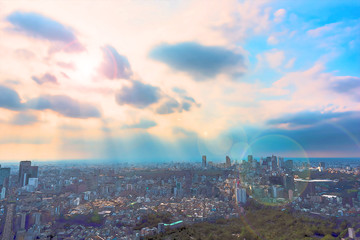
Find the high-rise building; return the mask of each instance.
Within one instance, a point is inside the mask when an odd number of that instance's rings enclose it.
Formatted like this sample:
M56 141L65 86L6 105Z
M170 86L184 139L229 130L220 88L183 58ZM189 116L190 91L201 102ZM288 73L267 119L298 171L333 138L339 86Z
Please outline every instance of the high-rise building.
M229 156L226 156L226 167L229 167L227 168L231 167L231 160Z
M20 162L19 171L18 182L21 187L25 186L28 184L29 178L37 178L38 176L38 166L31 166L31 161L22 161Z
M285 169L288 171L292 171L293 169L293 160L287 160L284 165L285 165Z
M206 161L206 155L203 155L202 158L202 167L205 168L207 166Z
M252 155L248 155L248 162L251 164L253 161L253 156Z
M244 203L242 204L246 203L247 199L246 190L245 188L236 188L235 191L236 201L239 205L239 203Z
M272 154L271 161L271 170L273 171L277 169L277 157L273 155Z
M6 187L2 187L0 197L1 201L2 200L6 197Z
M10 168L1 168L0 166L0 186L8 187L4 185L4 181L5 183L6 181L10 176Z
M282 157L277 157L277 166L280 170L281 169L284 167L284 158Z
M325 170L325 162L320 162L319 165L319 171L321 171L321 172Z
M21 213L20 217L21 215L20 229L25 229L26 225L26 221L27 213Z

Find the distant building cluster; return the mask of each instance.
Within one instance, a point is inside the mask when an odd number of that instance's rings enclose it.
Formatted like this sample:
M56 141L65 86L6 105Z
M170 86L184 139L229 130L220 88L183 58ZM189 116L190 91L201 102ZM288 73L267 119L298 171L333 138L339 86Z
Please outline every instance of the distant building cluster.
M241 161L232 161L228 155L221 162L209 161L204 154L198 163L178 163L156 164L151 166L107 165L51 165L33 166L31 161L21 161L18 166L0 167L0 185L1 189L0 210L0 227L2 231L2 239L95 239L99 237L106 239L141 239L147 236L161 234L172 228L177 228L193 223L223 219L236 218L246 213L246 206L254 201L268 205L273 205L317 215L351 218L360 215L360 191L352 179L360 176L360 168L355 166L336 167L322 162L312 165L308 162L295 161L272 155L267 157L256 158L252 155ZM348 229L348 237L356 239L356 229Z

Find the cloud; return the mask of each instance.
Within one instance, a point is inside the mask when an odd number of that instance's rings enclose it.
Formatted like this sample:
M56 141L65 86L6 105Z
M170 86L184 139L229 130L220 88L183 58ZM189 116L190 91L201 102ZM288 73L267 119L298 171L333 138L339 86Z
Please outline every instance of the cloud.
M265 57L268 63L271 68L277 68L281 66L285 58L284 52L280 50L274 49L270 51L265 53Z
M48 73L44 74L44 75L40 77L32 76L32 78L37 84L41 85L45 83L49 83L58 84L57 78L54 75Z
M102 75L109 79L130 79L130 78L133 74L132 70L127 58L126 57L119 54L116 49L111 46L108 45L102 48L104 58L99 70Z
M27 60L31 60L31 59L35 58L35 54L31 51L26 49L19 49L15 50L15 53L18 57L23 58Z
M316 111L303 111L305 112L301 112L293 114L288 114L283 116L279 118L268 120L268 124L274 125L281 124L288 124L291 126L312 125L317 124L324 121L338 119L354 115L354 112L327 112L323 113Z
M190 131L180 127L173 127L172 131L174 135L182 137L186 137L197 138L197 136L196 132Z
M193 76L194 80L200 81L215 77L220 73L233 74L242 74L245 67L244 61L244 57L240 54L234 52L225 48L217 46L206 46L193 42L185 42L171 45L169 44L162 44L157 46L152 49L149 55L152 59L165 63L174 70L185 72Z
M280 43L279 42L279 40L274 36L272 35L268 37L267 42L268 44L273 45Z
M138 108L144 108L159 101L161 97L161 93L159 88L154 86L143 83L139 81L132 81L130 86L124 86L120 91L116 93L116 101L119 105L123 105L125 104Z
M23 103L22 105L21 100L17 92L14 90L5 86L1 86L0 84L0 107L12 110L19 110L23 108Z
M296 60L296 58L291 58L285 65L284 67L288 69L288 68L292 68Z
M13 136L15 137L10 136L12 137L8 137L1 139L0 140L0 144L31 144L35 145L44 144L49 144L51 143L51 139L49 138L38 138L34 137L30 138L25 138L22 136Z
M38 117L34 114L28 113L19 113L15 115L11 122L12 124L17 125L22 125L20 126L26 125L30 125L36 123L38 121Z
M286 15L286 10L284 9L278 9L274 14L274 20L277 24L278 23L282 22Z
M186 90L181 88L175 87L171 89L173 90L173 92L180 94L186 94Z
M17 80L13 80L9 79L4 81L6 84L17 85L21 84L21 82Z
M161 104L156 110L157 113L160 114L170 114L176 112L190 111L190 110L194 104L196 106L200 106L200 105L196 103L195 99L191 98L193 97L185 96L181 96L180 99L181 99L180 102L174 98L168 97L166 101Z
M64 25L50 18L40 14L32 12L24 12L16 11L11 14L7 17L7 21L11 23L14 27L12 30L23 33L31 37L49 40L50 41L62 42L69 45L64 50L69 52L74 51L81 51L85 49L78 41L76 37L71 28Z
M63 68L69 69L71 70L75 70L75 65L72 63L63 62L59 61L58 63L57 61L57 65Z
M158 107L156 110L157 113L160 114L170 114L175 112L176 111L181 111L181 109L179 109L180 105L179 102L172 98L169 99Z
M356 77L338 77L337 81L333 82L330 88L334 91L341 94L346 94L352 96L359 101L360 101L360 93L359 95L360 89L360 78Z
M247 130L247 134L251 137L250 142L255 142L265 136L270 136L266 141L260 142L262 148L266 148L266 144L271 152L279 154L294 154L285 146L273 141L272 136L283 136L289 139L287 142L296 141L305 151L310 157L314 157L318 156L325 157L344 157L359 156L360 152L360 146L359 142L360 136L360 116L359 111L348 115L344 114L343 118L335 119L332 122L326 121L320 123L312 126L305 126L295 129L270 128L266 129ZM256 150L251 143L250 145L253 151Z
M67 117L76 118L98 118L102 116L98 108L88 103L80 102L69 97L64 95L58 95L52 96L48 95L44 95L37 98L29 100L26 104L30 109L43 110L49 109L62 115Z
M307 34L312 37L318 37L323 35L329 32L331 33L337 27L342 23L340 22L336 22L334 23L326 24L326 25L313 29L307 31Z
M132 124L128 124L123 126L122 128L125 129L147 129L153 127L157 125L157 123L151 120L143 119L142 118L139 122Z

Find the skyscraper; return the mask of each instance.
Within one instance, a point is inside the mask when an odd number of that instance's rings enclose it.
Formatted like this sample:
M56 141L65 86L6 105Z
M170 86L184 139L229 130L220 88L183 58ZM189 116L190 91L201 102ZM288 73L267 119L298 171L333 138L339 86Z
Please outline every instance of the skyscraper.
M242 204L246 203L247 199L246 190L245 188L236 188L235 191L236 201L239 205L239 203L244 203Z
M277 165L279 169L282 169L284 166L284 158L282 157L277 157Z
M207 166L206 161L206 155L203 155L202 158L202 167L205 168Z
M21 187L26 186L28 183L29 178L37 178L38 174L38 166L31 166L31 161L22 161L20 162L19 171L18 182Z
M6 187L8 186L4 186L4 184L5 180L9 178L10 176L10 168L0 168L0 186L2 186Z
M226 167L229 167L227 168L231 167L231 160L229 156L226 156Z
M248 155L248 162L251 164L253 161L253 156L252 155Z

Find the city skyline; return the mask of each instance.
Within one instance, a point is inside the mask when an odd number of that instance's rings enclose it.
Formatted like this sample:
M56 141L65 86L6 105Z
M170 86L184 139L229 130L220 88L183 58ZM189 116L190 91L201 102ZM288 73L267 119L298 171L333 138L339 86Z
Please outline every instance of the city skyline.
M0 161L7 162L29 159L34 160L99 159L115 161L142 161L146 162L187 160L201 162L201 156L206 155L208 161L214 159L246 159L247 155L264 156L275 154L291 158L326 157L360 157L360 77L359 73L360 27L360 3L356 1L300 1L296 3L285 1L240 1L212 2L200 1L107 1L44 2L0 1L0 125L2 132L0 139Z

